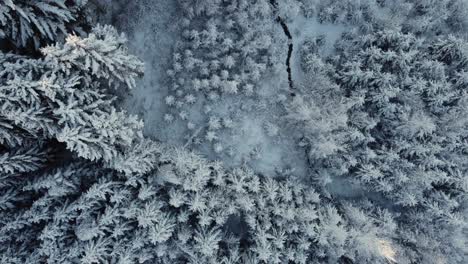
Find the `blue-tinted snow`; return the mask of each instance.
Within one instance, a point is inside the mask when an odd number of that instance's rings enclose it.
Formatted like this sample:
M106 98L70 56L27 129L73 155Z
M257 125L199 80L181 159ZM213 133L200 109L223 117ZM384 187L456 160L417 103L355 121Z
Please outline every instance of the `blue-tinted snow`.
M128 34L130 50L145 62L145 75L126 102L126 106L132 113L137 113L144 119L146 135L169 144L187 146L210 159L219 159L229 166L247 165L254 168L257 172L267 175L276 175L277 171L293 170L293 174L299 176L307 176L307 164L305 150L297 145L300 135L296 129L285 122L282 101L290 100L289 95L286 69L284 62L287 55L287 39L279 25L276 36L278 63L274 69L269 69L267 74L258 82L256 95L252 97L243 96L223 97L218 102L210 103L212 110L207 115L204 111L204 102L199 102L190 108L189 118L196 126L195 131L206 123L206 119L213 115L232 118L234 125L232 129L224 129L218 133L218 142L223 150L219 153L214 152L214 144L206 141L201 144L187 144L189 133L186 123L179 121L168 123L162 119L167 110L163 100L168 93L169 84L165 73L170 64L173 50L180 33L177 26L180 19L180 11L173 0L160 0L158 1L139 1L130 4L121 11L129 14L119 14L127 20L118 26ZM324 34L327 38L327 43L331 45L345 29L341 26L320 24L313 18L307 19L296 9L289 9L287 22L293 36L294 52L291 60L294 82L303 83L298 54L301 43L309 37ZM272 131L277 129L277 134ZM276 23L272 18L272 23Z

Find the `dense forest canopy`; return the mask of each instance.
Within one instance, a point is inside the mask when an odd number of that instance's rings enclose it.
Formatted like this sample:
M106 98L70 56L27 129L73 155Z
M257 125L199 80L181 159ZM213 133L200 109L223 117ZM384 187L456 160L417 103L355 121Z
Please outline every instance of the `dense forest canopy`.
M468 2L464 0L259 0L95 1L77 0L0 0L0 263L340 263L462 264L468 262Z

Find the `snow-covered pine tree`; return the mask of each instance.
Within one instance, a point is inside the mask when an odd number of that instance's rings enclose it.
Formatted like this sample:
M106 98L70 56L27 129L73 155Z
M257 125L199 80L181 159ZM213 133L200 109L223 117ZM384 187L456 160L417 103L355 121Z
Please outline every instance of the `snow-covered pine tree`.
M87 2L79 0L67 1L60 0L30 1L2 0L0 7L1 38L0 67L0 101L2 106L0 114L0 147L5 162L3 172L11 171L12 167L29 167L36 160L43 160L42 152L33 153L42 146L56 148L59 152L63 151L62 143L76 155L93 160L101 159L107 161L114 157L125 155L125 148L141 136L142 123L137 118L117 109L114 102L118 87L122 86L132 89L135 85L135 79L143 72L143 64L135 57L127 53L125 36L119 34L110 26L98 26L86 33L83 29L89 29L84 8ZM31 161L20 158L27 154Z
M127 53L125 45L126 39L109 26L96 26L86 38L81 38L75 35L69 35L65 43L41 48L44 58L32 59L12 54L0 54L0 79L2 83L1 95L2 111L2 142L16 143L24 139L45 140L55 139L66 144L67 148L82 157L92 160L102 159L109 161L122 149L129 145L141 136L142 123L134 116L129 116L123 111L117 110L113 104L114 96L114 89L121 85L131 88L135 85L135 78L143 72L143 65L139 60Z
M86 233L87 220L96 222L92 217L91 204L101 202L115 184L105 181L113 178L118 170L129 175L142 174L153 169L157 161L156 156L161 154L159 145L153 142L141 140L142 121L117 109L114 102L119 86L129 90L135 86L135 79L143 72L143 64L135 57L128 54L126 46L126 38L110 26L97 26L84 35L68 34L64 41L40 49L40 53L24 52L19 56L20 49L8 49L0 54L0 209L0 256L2 263L64 263L82 256L83 263L93 263L105 259L107 241L100 240L85 244L78 242L92 235ZM10 10L22 12L21 5L39 5L43 2L61 4L65 8L63 1L14 1L6 1ZM87 212L72 227L78 235L70 237L69 222L78 212ZM33 42L42 43L41 29L35 28ZM26 22L33 22L12 15L9 19L21 21L23 27L27 28ZM90 204L80 203L72 205L75 200L83 195ZM23 32L25 40L17 45L29 45L27 32ZM18 40L17 36L4 35L13 42ZM42 20L57 21L46 15ZM61 10L56 10L55 15L61 15ZM28 52L35 49L28 46ZM83 256L80 250L87 251Z
M25 52L29 52L46 44L61 40L68 34L73 31L80 35L85 33L83 27L86 27L87 23L86 18L83 14L87 0L9 0L0 0L0 38L1 48L6 48L16 50L20 49Z

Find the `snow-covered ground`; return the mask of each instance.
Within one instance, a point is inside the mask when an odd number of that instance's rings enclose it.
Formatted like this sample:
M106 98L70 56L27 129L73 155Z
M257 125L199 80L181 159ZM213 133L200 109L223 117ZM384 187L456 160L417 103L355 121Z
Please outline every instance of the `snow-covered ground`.
M116 25L127 34L131 51L145 62L145 75L126 102L126 107L130 112L138 114L142 117L145 123L145 135L173 145L183 145L193 149L211 159L219 159L229 166L235 166L247 164L259 172L268 175L275 175L279 171L285 173L291 170L297 175L304 175L306 166L305 162L304 151L296 146L297 139L293 130L283 123L283 111L282 100L286 100L288 86L285 65L279 65L277 70L263 77L260 83L258 92L253 98L241 97L223 97L219 102L209 103L213 110L208 114L204 113L204 102L199 102L190 109L190 121L194 122L197 128L202 125L206 118L214 113L218 116L229 116L233 121L233 128L224 130L219 132L217 143L218 150L223 149L217 154L214 145L206 141L201 144L190 144L190 134L185 124L181 122L166 123L163 115L167 113L164 99L168 94L169 85L166 75L166 71L170 65L174 46L180 34L178 30L178 23L181 18L175 2L170 0L142 1L132 3L120 10L129 14L118 14L119 17L126 17L126 22ZM278 25L278 38L284 38L284 41L277 41L283 46L278 49L286 51L286 40Z
M291 173L297 176L306 176L307 171L306 151L297 144L302 133L285 121L283 102L290 100L286 66L283 62L270 68L257 85L258 88L254 96L224 96L218 101L210 102L211 111L207 113L205 108L207 99L198 100L196 104L189 108L189 121L195 124L195 129L189 130L186 122L177 121L170 123L164 121L164 116L167 112L167 105L163 102L169 91L170 84L166 72L172 62L172 54L180 34L178 24L181 19L176 2L171 0L146 1L133 2L122 8L118 16L127 18L123 22L117 19L118 27L128 34L130 50L145 62L145 75L126 102L126 107L129 111L140 115L144 119L146 136L174 145L186 146L204 155L208 158L220 160L228 166L248 165L260 173L272 176ZM293 37L294 51L291 59L292 75L295 83L303 85L303 74L300 68L299 48L306 38L323 34L327 37L327 45L331 46L345 28L340 26L319 24L315 19L305 18L299 11L286 21ZM217 140L212 142L205 140L199 144L191 143L192 135L199 133L198 137L204 138L206 122L211 116L223 118L230 118L233 122L232 128L217 131ZM279 63L286 60L288 41L278 22L272 19L277 28L275 40Z
M129 47L132 53L144 61L145 65L145 74L135 90L131 91L131 95L126 102L126 107L130 112L138 114L144 119L146 135L171 144L178 143L182 133L179 129L167 127L163 120L163 116L165 112L165 106L162 99L167 95L167 86L166 71L171 61L174 45L179 35L178 26L179 18L175 1L171 0L159 0L157 1L136 1L130 5L135 6L132 8L127 8L122 11L130 13L128 14L123 14L127 21L119 27L125 31L129 40Z

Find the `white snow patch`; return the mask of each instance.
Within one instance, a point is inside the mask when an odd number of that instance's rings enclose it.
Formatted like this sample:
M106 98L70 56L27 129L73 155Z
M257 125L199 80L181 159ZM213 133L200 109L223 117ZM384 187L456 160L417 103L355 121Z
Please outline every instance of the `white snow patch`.
M258 172L268 176L273 176L284 173L285 170L291 170L294 175L305 176L307 169L306 156L303 149L297 146L298 136L294 128L290 127L285 123L283 106L281 100L290 100L285 61L288 42L280 26L276 25L278 29L274 37L278 38L276 49L278 53L278 64L269 69L270 73L257 83L255 96L237 95L233 96L223 95L219 102L212 102L205 98L198 97L197 102L186 109L189 117L186 122L178 119L172 123L164 122L164 116L168 111L164 100L167 95L170 84L166 78L166 70L172 62L173 48L180 35L177 25L180 17L175 1L169 0L152 1L147 0L130 3L137 7L125 9L129 13L124 16L134 18L119 27L127 32L131 52L145 61L145 74L136 89L131 92L131 97L126 100L125 105L130 112L139 114L145 122L145 135L170 144L188 147L212 160L218 159L228 166L234 167L246 164ZM191 135L199 133L198 137L204 139L207 131L206 126L207 119L212 116L232 119L235 126L231 129L225 128L215 131L218 139L212 142L205 140L198 144L189 144ZM215 143L222 147L222 153L215 153ZM188 120L196 125L191 131L187 127ZM268 124L277 129L276 133L267 130ZM205 113L205 105L211 106L212 112Z
M125 10L137 10L136 13L130 13L125 15L134 19L122 27L127 31L129 41L129 47L132 53L137 56L145 62L145 73L143 78L139 83L136 89L131 92L131 97L126 100L126 107L130 112L139 114L143 119L145 123L145 135L170 144L183 144L183 139L184 127L181 123L175 126L167 126L167 124L163 119L167 107L164 102L164 98L168 93L168 84L166 81L166 70L171 62L173 47L179 35L178 25L179 17L176 2L171 0L163 0L155 1L146 0L133 3L137 7Z
M228 155L221 156L224 163L229 166L235 166L247 164L258 172L266 175L273 176L284 174L287 171L296 176L304 176L307 170L307 165L306 156L304 150L297 145L298 140L298 136L294 129L287 125L284 118L285 112L282 103L285 100L289 100L289 89L285 67L280 67L277 72L265 76L259 83L256 97L252 99L242 98L237 98L234 100L223 100L223 104L219 105L215 112L223 112L223 107L225 110L228 104L236 124L231 133L224 133L219 140L222 144L233 150L230 156ZM237 111L232 111L232 109L237 109Z

